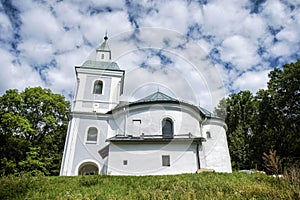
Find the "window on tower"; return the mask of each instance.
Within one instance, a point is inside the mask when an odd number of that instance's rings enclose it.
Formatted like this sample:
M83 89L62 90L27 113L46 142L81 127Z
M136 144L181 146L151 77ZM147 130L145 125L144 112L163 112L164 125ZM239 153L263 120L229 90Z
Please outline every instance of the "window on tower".
M102 94L103 90L103 82L99 80L97 80L96 82L95 80L93 93L96 94Z
M97 140L98 132L97 128L93 127L90 127L88 130L87 137L86 141L89 143L97 143Z

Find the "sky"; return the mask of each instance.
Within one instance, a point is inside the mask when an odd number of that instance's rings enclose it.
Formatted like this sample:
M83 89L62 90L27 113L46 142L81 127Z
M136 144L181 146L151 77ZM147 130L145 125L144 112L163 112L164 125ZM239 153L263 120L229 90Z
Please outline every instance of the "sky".
M183 101L192 103L213 110L220 99L242 90L248 90L255 94L260 89L266 89L268 80L268 73L276 67L281 67L285 64L296 62L300 57L300 0L197 0L160 1L142 0L131 1L91 0L84 1L60 0L55 1L39 0L0 0L0 59L1 63L0 80L0 95L4 94L7 89L17 89L21 92L24 88L40 86L46 88L50 88L53 92L65 95L68 100L72 100L73 92L76 80L74 67L79 66L93 55L96 49L103 41L103 37L107 33L113 61L118 63L119 67L125 71L125 91L121 99L125 101L133 101L146 96L158 90Z

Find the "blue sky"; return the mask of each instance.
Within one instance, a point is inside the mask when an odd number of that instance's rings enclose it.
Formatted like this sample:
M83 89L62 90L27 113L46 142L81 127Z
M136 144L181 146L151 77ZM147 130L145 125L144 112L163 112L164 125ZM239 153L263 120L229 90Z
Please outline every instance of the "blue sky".
M106 31L108 32L110 46L113 58L126 73L124 100L134 100L145 96L154 91L159 90L180 99L197 104L212 110L220 98L225 97L230 93L248 89L254 93L259 89L266 88L268 79L267 75L269 71L286 63L296 62L300 57L300 1L290 0L204 0L194 1L190 0L166 1L113 1L109 0L93 1L73 1L13 0L9 1L1 0L0 9L0 58L1 62L0 83L0 95L8 89L15 88L21 90L27 87L40 86L50 88L53 92L60 93L70 99L74 88L75 79L74 66L81 65L101 42Z

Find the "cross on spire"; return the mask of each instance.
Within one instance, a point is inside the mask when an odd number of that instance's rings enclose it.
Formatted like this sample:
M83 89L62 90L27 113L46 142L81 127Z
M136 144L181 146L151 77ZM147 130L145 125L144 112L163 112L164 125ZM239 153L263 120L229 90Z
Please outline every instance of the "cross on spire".
M108 40L107 31L106 29L104 40L106 40L104 41Z

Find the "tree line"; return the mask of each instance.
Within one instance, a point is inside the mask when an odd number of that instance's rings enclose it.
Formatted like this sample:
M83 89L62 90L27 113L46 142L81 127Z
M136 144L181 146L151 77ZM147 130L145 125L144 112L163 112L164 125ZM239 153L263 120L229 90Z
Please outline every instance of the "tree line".
M276 151L278 156L283 159L283 168L288 166L300 162L300 70L300 59L295 63L287 64L280 68L276 68L269 73L269 79L267 89L261 89L255 95L248 91L241 91L235 94L231 94L226 98L222 99L219 103L214 112L220 117L224 118L228 126L227 136L233 169L256 169L263 170L265 169L263 157L263 153L268 153L270 149Z
M36 173L43 173L46 175L58 175L59 173L68 123L68 114L70 111L70 104L61 94L54 94L48 89L44 89L39 86L34 88L27 88L20 93L14 89L8 90L0 98L0 176L17 173L22 171Z
M215 114L224 119L228 126L227 136L233 169L255 169L264 170L263 154L273 148L282 159L285 166L295 163L300 161L300 132L299 128L300 122L300 61L284 65L282 68L276 68L269 73L269 80L267 89L259 90L255 95L248 91L241 91L221 100L215 110ZM43 173L46 175L58 175L59 173L68 123L68 115L70 112L70 103L66 101L64 96L52 93L50 89L44 89L40 87L26 88L23 92L13 89L7 90L0 98L0 176L17 173L23 171L35 173Z

